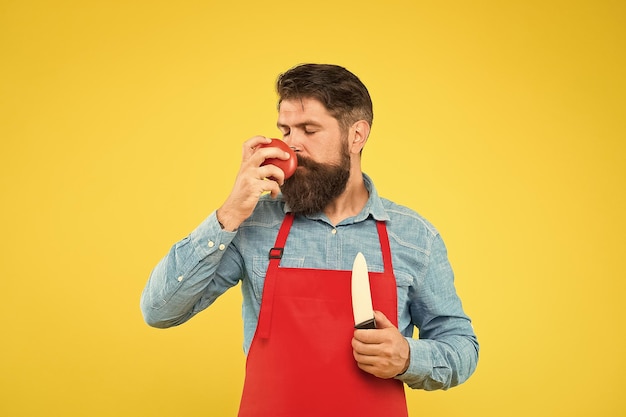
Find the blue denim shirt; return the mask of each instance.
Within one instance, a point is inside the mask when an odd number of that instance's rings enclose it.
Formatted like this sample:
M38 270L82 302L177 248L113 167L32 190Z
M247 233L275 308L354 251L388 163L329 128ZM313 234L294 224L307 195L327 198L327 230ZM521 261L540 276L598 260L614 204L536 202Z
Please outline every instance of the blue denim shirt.
M364 174L365 183L369 193L368 203L359 214L334 225L322 214L305 217L297 215L285 246L281 267L351 270L357 252L364 253L370 272L383 272L383 263L375 220L384 220L387 226L398 293L398 327L410 344L410 364L408 370L397 378L413 388L446 389L464 382L476 369L479 346L468 316L464 312L453 282L454 278L443 241L435 228L414 211L379 197L371 179ZM154 327L165 328L181 324L209 306L225 291L241 282L243 295L244 351L248 351L257 326L265 274L268 264L268 250L274 245L276 236L288 208L282 199L263 196L250 217L233 233L220 228L215 211L184 239L175 244L153 270L141 298L141 306L146 322ZM419 339L412 338L414 329L419 329Z

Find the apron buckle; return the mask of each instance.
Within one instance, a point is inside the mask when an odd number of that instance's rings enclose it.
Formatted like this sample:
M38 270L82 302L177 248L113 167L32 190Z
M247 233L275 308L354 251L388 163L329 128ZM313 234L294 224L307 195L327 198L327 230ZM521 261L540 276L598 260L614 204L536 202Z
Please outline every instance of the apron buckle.
M281 259L283 254L284 248L280 248L274 247L270 249L269 254L269 259Z

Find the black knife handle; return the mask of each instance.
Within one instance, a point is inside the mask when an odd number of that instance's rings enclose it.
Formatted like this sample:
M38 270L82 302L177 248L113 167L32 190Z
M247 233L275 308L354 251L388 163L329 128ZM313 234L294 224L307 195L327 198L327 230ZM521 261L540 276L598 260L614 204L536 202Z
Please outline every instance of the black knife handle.
M372 318L372 319L362 322L356 325L355 326L356 329L376 329L375 318Z

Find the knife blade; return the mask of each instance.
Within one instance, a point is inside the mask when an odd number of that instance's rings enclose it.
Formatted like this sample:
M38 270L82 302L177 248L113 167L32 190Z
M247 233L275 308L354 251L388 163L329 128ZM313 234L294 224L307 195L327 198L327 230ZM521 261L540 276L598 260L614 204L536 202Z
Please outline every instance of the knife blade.
M353 265L351 282L352 304L355 324L355 328L360 329L376 329L371 296L371 292L367 264L364 256L360 251L356 256Z

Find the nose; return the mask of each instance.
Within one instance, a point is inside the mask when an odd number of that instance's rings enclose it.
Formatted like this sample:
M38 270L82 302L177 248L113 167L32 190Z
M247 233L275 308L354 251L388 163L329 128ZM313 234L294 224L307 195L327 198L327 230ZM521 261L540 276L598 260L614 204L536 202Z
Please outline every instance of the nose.
M284 140L287 145L295 152L300 152L300 148L298 144L298 141L293 138L293 134L290 134L289 137L285 138Z

